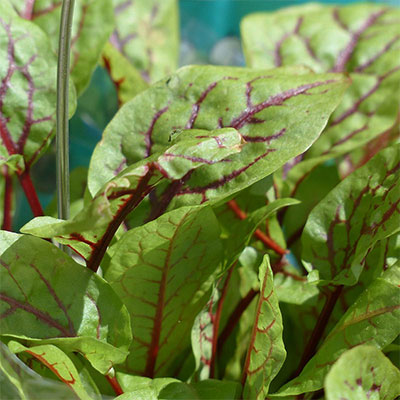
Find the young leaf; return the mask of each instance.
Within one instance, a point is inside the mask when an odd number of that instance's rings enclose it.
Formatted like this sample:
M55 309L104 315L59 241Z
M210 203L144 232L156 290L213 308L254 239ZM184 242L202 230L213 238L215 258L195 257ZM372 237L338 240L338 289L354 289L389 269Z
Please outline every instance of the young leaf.
M143 79L148 82L154 82L177 69L179 49L178 5L176 0L148 0L144 2L139 2L120 0L113 0L114 12L116 23L116 27L110 39L111 44L139 70Z
M86 391L83 386L78 373L74 365L67 355L55 346L51 345L47 345L28 347L24 346L17 342L11 341L8 345L10 349L13 353L17 353L26 352L37 359L53 372L57 378L68 386L79 399L84 400L91 400L91 398Z
M375 347L367 345L360 345L342 354L332 367L325 380L324 387L327 400L348 399L348 400L371 399L393 399L400 395L400 371Z
M43 237L56 238L60 243L67 244L87 260L87 265L91 270L96 270L114 234L130 212L160 183L170 183L169 188L172 194L178 189L182 178L191 174L195 169L205 165L217 167L219 163L224 163L227 157L241 151L242 138L238 132L230 127L216 131L206 131L192 130L182 132L175 140L173 145L160 155L156 155L137 163L126 169L118 176L107 183L82 211L71 220L63 221L54 218L46 217L36 218L23 227L21 231ZM169 200L168 195L161 203L166 202L166 206Z
M34 23L20 19L7 2L3 0L0 5L0 145L2 158L20 175L32 165L47 148L55 132L56 75L57 61L46 35ZM72 90L70 96L72 112L75 107L75 97ZM14 158L19 157L18 161Z
M159 82L137 96L120 110L104 132L103 139L95 149L89 170L88 187L93 195L124 166L129 165L165 148L172 132L190 128L211 130L226 127L237 129L246 141L240 154L229 158L229 162L208 166L195 171L177 193L176 202L180 204L196 204L230 195L267 176L293 157L305 151L316 139L324 127L329 116L338 104L342 95L348 84L347 78L330 74L317 75L301 73L289 75L287 70L254 71L242 68L203 66L189 66L181 69L171 76ZM105 157L109 161L104 164Z
M388 269L382 276L374 280L371 284L350 307L324 341L316 354L307 364L299 376L282 387L275 396L297 395L318 390L323 387L323 380L334 362L347 350L357 345L367 343L380 349L391 343L400 333L400 328L398 321L400 314L400 266L397 264Z
M245 399L264 399L268 393L269 386L272 380L278 373L286 357L286 353L282 337L283 325L277 297L274 292L272 271L269 262L268 256L266 256L261 264L259 272L260 288L260 296L258 302L254 323L247 355L245 360L243 377L244 391L243 395Z
M318 271L320 279L346 285L354 284L357 280L365 262L365 256L377 241L385 238L397 232L400 228L400 157L399 146L393 146L380 152L364 166L353 173L331 191L313 210L310 214L302 235L303 253L303 259L308 262Z
M76 263L63 252L51 244L35 237L22 236L2 254L0 264L1 290L0 301L2 323L0 329L2 335L27 339L34 343L38 338L41 344L56 344L66 352L79 351L102 373L106 373L114 364L122 362L126 356L131 337L129 316L125 307L109 285L100 277Z
M143 79L138 71L119 51L108 42L103 49L101 60L101 65L107 70L114 85L117 93L118 104L122 105L139 93L146 89L149 85Z
M92 0L77 0L75 3L71 41L71 77L75 85L78 94L82 93L89 83L93 71L97 63L102 50L111 33L114 26L112 4L111 0L94 1ZM61 9L61 2L56 0L35 0L33 10L30 19L46 32L52 43L53 50L57 52Z
M202 207L185 207L165 214L154 221L129 231L114 245L112 259L106 273L106 278L127 306L131 315L134 338L124 370L151 377L165 373L173 359L190 344L190 331L196 316L207 302L212 279L221 266L223 255L222 247L219 237L219 226L211 209Z
M15 356L5 344L0 343L0 372L1 394L5 399L32 400L53 399L56 393L57 399L64 400L71 400L71 389L61 381L57 381L44 378L33 371L29 368Z

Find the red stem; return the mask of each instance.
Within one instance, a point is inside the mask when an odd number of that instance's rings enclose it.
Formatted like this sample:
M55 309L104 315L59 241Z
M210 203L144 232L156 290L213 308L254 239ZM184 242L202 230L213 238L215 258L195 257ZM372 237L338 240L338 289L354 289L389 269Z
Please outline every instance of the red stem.
M309 340L306 346L301 359L298 367L292 377L293 378L298 376L304 367L313 356L315 354L318 344L320 341L326 328L328 322L336 303L343 289L342 285L335 288L329 295L319 317Z
M254 236L260 240L268 247L277 253L277 254L282 256L288 253L288 251L284 249L280 246L272 239L259 229L255 229ZM241 209L235 200L231 200L227 202L228 207L235 213L238 218L242 220L247 218L247 214Z
M118 396L124 393L116 377L112 377L108 375L105 375L105 377L112 387L117 396Z
M35 0L26 0L25 9L25 10L21 16L21 17L25 19L30 20L32 19Z
M241 317L244 312L259 292L253 289L249 289L251 290L242 298L233 311L228 319L227 323L220 336L218 340L217 348L220 353L225 342L228 338L234 329Z
M40 203L35 189L29 173L29 169L26 169L22 174L18 174L18 177L27 199L33 213L35 217L44 215L42 207Z
M2 230L12 231L12 196L13 190L12 179L8 172L8 167L4 165L3 169L3 173L2 173L5 178L5 182L4 205L4 210L3 217Z
M217 309L214 317L213 326L213 333L212 352L210 362L210 378L214 378L215 372L215 363L217 351L218 335L220 320L221 318L223 305L225 300L229 283L234 269L236 264L234 264L229 270L225 279L220 298L218 302Z

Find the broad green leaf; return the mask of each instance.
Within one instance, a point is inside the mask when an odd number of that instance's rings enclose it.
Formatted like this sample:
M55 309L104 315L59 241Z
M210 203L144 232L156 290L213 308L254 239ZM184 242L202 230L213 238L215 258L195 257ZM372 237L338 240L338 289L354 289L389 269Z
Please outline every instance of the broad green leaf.
M54 373L57 378L68 386L79 399L86 400L91 400L91 398L85 390L81 381L77 370L72 362L68 357L68 356L55 346L51 345L47 345L28 347L24 346L17 342L11 341L8 345L10 349L13 353L17 353L26 352L36 358Z
M201 382L190 384L179 382L171 383L163 388L160 392L158 399L161 400L185 400L189 399L210 400L236 400L240 398L240 391L241 387L239 383L235 382L212 380L206 380Z
M137 94L146 89L149 86L141 76L138 70L127 60L125 56L116 49L108 42L103 49L101 60L101 65L107 70L114 85L117 93L118 104L121 105L132 99Z
M170 378L160 378L152 379L145 377L135 376L118 372L116 376L119 383L121 387L125 394L122 395L116 398L120 400L126 399L127 400L131 399L140 400L158 400L160 391L165 387L172 383L179 383L178 379Z
M34 23L21 19L13 10L7 1L1 1L0 6L0 136L1 158L20 175L32 165L47 148L55 132L56 80L57 61L47 37ZM75 106L75 94L71 90L70 96L71 104L70 109L72 113Z
M105 276L107 280L126 305L131 315L134 339L124 369L129 372L151 376L164 374L175 357L190 344L190 333L195 317L206 304L213 279L221 266L223 259L222 245L219 239L219 226L211 209L202 207L184 207L167 213L147 224L129 231L114 245L112 258Z
M313 210L310 214L302 235L303 253L303 259L312 264L312 269L318 271L320 279L338 284L352 285L356 282L362 270L367 252L373 247L375 243L399 231L400 227L400 215L399 211L400 195L400 146L393 146L380 152L364 166L353 173L331 191Z
M313 74L285 69L255 71L243 68L204 66L185 67L136 96L120 110L106 129L100 142L94 152L89 170L88 185L92 196L124 167L165 149L172 133L184 129L201 129L212 130L228 127L238 130L246 142L240 154L230 157L229 161L216 165L207 165L190 175L174 198L177 204L198 204L207 200L216 200L234 193L266 177L290 159L303 152L315 141L326 124L329 117L338 104L348 84L347 78L333 74Z
M228 128L215 131L202 131L196 130L184 131L176 135L173 144L162 154L156 154L125 169L115 178L108 182L80 213L70 220L64 221L48 217L35 218L22 228L23 232L49 238L54 238L61 243L67 244L87 260L87 266L91 269L96 270L115 232L128 215L158 183L167 183L172 194L180 187L179 183L185 175L190 175L195 169L205 165L215 165L226 162L226 158L241 151L242 137L235 129ZM169 204L168 189L166 198L161 199L161 211L163 211L163 203Z
M399 42L400 38L399 11L382 5L360 4L341 7L330 6L296 7L272 13L251 14L242 21L242 37L248 65L257 68L294 65L307 65L317 72L331 71L336 72L346 71L351 73L352 84L334 113L327 128L305 157L313 157L323 154L338 155L352 150L387 131L396 121L400 103L397 95L400 87Z
M88 85L104 45L108 39L114 26L112 4L112 0L104 0L100 1L92 0L76 0L74 10L71 40L71 77L76 87L77 93L81 94ZM61 6L62 2L55 0L35 0L33 10L30 16L26 16L46 32L51 41L52 47L54 51L58 51L58 44L61 10Z
M125 307L109 285L102 278L76 263L63 252L50 243L31 236L22 236L9 247L1 256L0 267L2 323L0 329L1 335L26 339L35 344L55 344L65 352L80 351L101 373L106 373L113 365L124 361L131 338L129 316Z
M286 353L282 337L283 326L281 313L279 308L278 299L274 291L273 276L267 255L261 264L259 272L260 288L260 295L257 306L253 329L245 362L243 380L245 383L243 397L246 399L264 399L268 393L269 386L272 380L278 373L286 357Z
M316 354L304 368L299 376L285 385L274 395L278 396L295 395L318 390L322 388L324 379L334 362L347 350L361 344L368 344L380 349L391 343L400 333L400 328L398 321L400 314L400 266L397 264L388 269L382 276L375 279L371 284L350 307L338 323L325 339Z
M53 400L55 395L61 400L71 400L71 389L63 383L44 378L31 370L16 357L5 344L0 343L0 372L1 394L2 398L6 399L25 400L39 400L46 399ZM56 378L54 374L52 375Z
M111 44L124 56L129 60L136 69L140 71L142 78L148 82L154 82L177 69L179 49L179 36L178 5L176 0L157 0L135 1L113 0L116 27L110 39Z
M398 19L400 14L398 9L378 4L352 4L343 7L314 5L288 8L271 13L260 13L248 15L241 23L241 33L247 64L253 67L260 68L278 67L284 65L305 65L318 72L333 71L376 73L384 73L396 66L399 53L399 32Z
M375 347L367 345L360 345L342 354L332 367L325 380L324 387L327 400L335 400L339 399L354 400L365 400L394 399L400 395L400 371Z

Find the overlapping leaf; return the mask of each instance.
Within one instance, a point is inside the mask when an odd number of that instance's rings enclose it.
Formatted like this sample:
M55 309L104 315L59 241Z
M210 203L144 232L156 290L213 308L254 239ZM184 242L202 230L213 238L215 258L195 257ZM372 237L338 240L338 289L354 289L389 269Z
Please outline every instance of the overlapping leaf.
M61 400L71 400L71 389L63 383L48 379L45 379L41 376L35 373L24 364L2 343L0 343L0 370L1 394L4 398L11 399L32 400L53 399L55 395Z
M357 280L365 262L365 256L377 241L385 238L397 232L400 228L400 149L398 145L385 149L379 153L364 166L348 177L327 195L324 200L319 203L310 214L302 235L303 251L303 259L312 264L312 268L318 270L320 279L342 284L354 284Z
M86 400L90 400L91 398L86 391L81 381L77 370L72 362L68 357L68 356L55 346L51 345L45 345L29 347L26 347L17 342L12 341L8 345L11 350L15 353L26 352L36 358L54 373L56 377L68 386L79 399Z
M246 143L240 155L231 157L229 162L199 169L193 173L177 194L175 201L180 204L194 204L221 197L242 189L261 179L310 146L324 127L331 112L335 109L348 83L346 78L330 74L319 75L307 74L302 70L295 74L290 70L252 71L248 69L205 66L183 67L178 72L138 95L121 109L105 131L102 140L95 150L89 171L89 190L94 194L123 167L149 156L167 145L171 132L185 128L205 129L210 130L225 127L235 128L241 133ZM105 157L111 160L104 166Z
M249 347L244 366L244 381L245 385L243 394L245 399L264 399L268 393L269 386L272 380L279 371L286 357L286 353L282 337L283 325L277 297L274 291L273 280L273 276L267 255L261 264L259 272L260 288L260 295L257 306L255 319L251 336Z
M92 73L97 63L103 47L110 35L114 26L113 16L112 1L108 0L97 1L95 0L77 0L75 4L71 40L71 76L76 87L77 93L81 94L88 84L90 80ZM38 0L27 2L23 2L19 0L11 0L11 2L23 18L31 20L46 32L51 41L53 50L57 52L58 44L61 10L62 2L57 0Z
M325 392L328 400L334 400L341 399L348 400L371 399L393 399L400 395L400 372L376 347L365 345L360 345L344 353L341 356L332 367L325 380Z
M79 351L92 363L95 368L105 374L114 364L122 362L126 357L131 338L129 316L125 307L107 283L95 274L76 263L69 257L50 243L34 237L22 236L17 240L2 254L0 267L1 281L1 324L0 331L2 335L27 339L33 342L43 344L55 344L66 352Z
M152 377L164 373L175 357L190 344L190 331L196 316L207 302L212 278L221 266L223 258L222 245L219 239L219 226L213 213L209 208L197 207L184 207L163 215L156 220L127 232L114 246L112 259L106 273L106 278L127 306L131 315L134 338L125 367L127 371Z
M242 138L236 130L229 128L216 131L202 131L196 130L184 131L180 134L175 135L174 144L160 155L156 155L137 163L126 169L119 175L106 184L81 212L68 222L48 217L40 217L33 220L23 227L21 231L43 237L54 238L61 243L67 244L86 259L89 268L96 270L115 232L128 215L156 185L163 182L169 184L165 199L161 199L161 204L169 201L168 190L173 194L179 187L182 178L190 174L197 168L205 165L218 167L218 164L225 163L227 157L241 151Z
M333 115L328 127L306 157L312 157L322 154L336 155L345 153L370 140L391 128L396 120L399 107L398 93L400 82L399 48L400 38L400 11L385 6L360 4L338 8L331 6L324 7L317 5L293 8L272 13L256 14L246 17L242 23L242 36L248 65L258 68L286 65L306 65L318 72L332 71L336 72L345 71L349 72L353 82L340 105Z
M369 344L381 349L392 342L400 333L400 328L398 321L400 314L400 268L398 264L388 269L382 276L374 280L368 288L359 297L325 339L315 356L307 364L299 376L287 384L275 395L280 396L295 395L318 390L323 387L324 378L335 361L347 350L359 344Z
M179 36L178 5L176 0L149 0L142 2L127 0L113 0L114 11L116 26L110 41L114 48L130 61L135 68L140 72L143 79L148 82L154 82L177 69L179 49Z
M22 19L16 14L7 1L2 1L0 5L0 143L2 162L7 162L11 169L21 174L33 164L48 146L55 132L56 76L57 61L46 35L33 23ZM71 112L74 108L74 93L71 91Z

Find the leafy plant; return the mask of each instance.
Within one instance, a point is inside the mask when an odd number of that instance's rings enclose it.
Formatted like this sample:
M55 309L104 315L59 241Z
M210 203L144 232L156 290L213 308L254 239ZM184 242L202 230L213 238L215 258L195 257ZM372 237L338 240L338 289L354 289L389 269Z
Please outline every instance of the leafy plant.
M394 399L400 395L398 362L400 302L400 148L398 143L400 10L362 3L345 7L311 5L247 16L241 26L248 68L188 66L175 71L178 45L176 1L145 2L77 0L72 28L70 106L71 116L98 60L107 71L116 88L120 107L93 153L86 180L81 169L71 175L71 217L66 220L55 218L52 204L45 217L29 172L53 139L55 124L57 37L62 2L5 0L0 3L0 189L2 229L0 233L1 380L3 397L26 399L45 398L192 399L312 399ZM20 181L35 217L18 232L12 232L15 182ZM62 251L56 244L68 246L72 254Z

